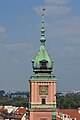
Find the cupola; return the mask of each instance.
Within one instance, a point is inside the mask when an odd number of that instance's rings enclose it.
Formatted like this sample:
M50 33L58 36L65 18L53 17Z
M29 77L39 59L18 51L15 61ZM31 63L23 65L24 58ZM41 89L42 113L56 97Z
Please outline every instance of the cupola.
M44 10L46 9L43 9L42 12L42 20L41 33L40 44L41 42L40 48L37 55L36 56L34 60L32 60L32 64L33 70L35 73L40 73L45 72L43 73L47 72L46 73L48 72L51 73L52 71L53 65L53 61L50 57L45 47L45 42L46 40L45 35L44 22Z

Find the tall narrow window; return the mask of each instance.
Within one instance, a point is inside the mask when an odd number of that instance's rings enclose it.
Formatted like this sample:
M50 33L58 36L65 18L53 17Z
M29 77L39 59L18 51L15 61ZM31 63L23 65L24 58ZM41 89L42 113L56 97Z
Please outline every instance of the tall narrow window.
M46 102L45 98L42 98L42 104L46 104Z

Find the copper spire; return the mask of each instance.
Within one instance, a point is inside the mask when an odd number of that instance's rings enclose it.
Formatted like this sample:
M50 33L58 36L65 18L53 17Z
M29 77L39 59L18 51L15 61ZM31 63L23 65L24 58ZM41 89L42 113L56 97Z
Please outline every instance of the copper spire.
M42 24L41 29L42 27L41 31L41 35L40 42L41 40L41 45L45 45L46 37L45 39L45 35L44 22L44 13L45 9L42 9Z

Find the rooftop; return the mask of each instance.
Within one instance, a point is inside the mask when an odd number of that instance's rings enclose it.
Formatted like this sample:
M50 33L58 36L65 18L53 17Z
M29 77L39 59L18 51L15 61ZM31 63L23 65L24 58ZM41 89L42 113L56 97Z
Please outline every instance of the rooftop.
M74 119L75 118L77 119L75 120L80 120L80 116L79 109L78 110L76 109L62 109L58 110L58 115L59 113L62 114L70 116L70 118Z

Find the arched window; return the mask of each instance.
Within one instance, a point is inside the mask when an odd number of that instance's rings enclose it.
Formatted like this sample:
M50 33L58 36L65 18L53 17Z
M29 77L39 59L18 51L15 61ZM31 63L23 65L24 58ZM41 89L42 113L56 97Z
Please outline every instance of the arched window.
M46 69L47 67L47 63L49 62L45 60L41 60L43 61L40 61L40 68Z

